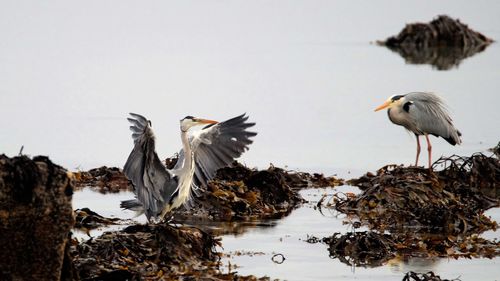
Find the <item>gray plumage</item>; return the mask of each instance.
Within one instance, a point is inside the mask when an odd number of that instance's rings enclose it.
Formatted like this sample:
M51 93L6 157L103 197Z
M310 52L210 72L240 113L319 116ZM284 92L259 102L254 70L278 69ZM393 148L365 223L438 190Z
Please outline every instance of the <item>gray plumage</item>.
M420 145L419 136L424 135L427 142L427 146L429 162L429 167L432 166L431 155L432 147L428 135L430 134L435 136L444 138L449 143L453 145L461 144L461 132L455 128L451 119L441 98L435 94L424 92L413 92L405 95L395 95L391 97L383 104L374 110L377 111L388 107L388 117L393 123L404 127L415 134L417 142L417 151L415 165L418 166L418 162L420 151Z
M455 128L449 115L441 98L435 94L423 92L413 92L408 94L394 97L401 97L395 101L399 103L388 110L389 119L395 124L403 126L408 130L417 135L431 134L437 137L441 137L448 141L451 145L461 144L461 133Z
M191 146L195 154L195 184L199 186L205 186L209 180L213 178L217 170L230 164L244 152L253 141L250 138L256 135L256 133L247 131L246 129L255 125L255 123L246 123L248 118L244 114L214 125L209 125L202 129L199 134L193 135L190 139ZM179 166L184 160L184 150L179 151L179 159L174 169L179 168Z
M130 128L133 133L134 147L128 158L123 170L124 173L133 185L137 200L128 200L122 202L121 207L138 211L142 208L148 219L157 216L162 210L166 200L168 200L176 190L178 182L171 172L167 170L159 158L155 150L155 137L151 128L151 123L144 117L138 114L130 113L133 118L127 118L132 125Z
M166 169L155 151L155 138L149 121L143 116L131 113L132 118L127 119L132 123L131 129L134 142L134 147L128 158L124 168L124 173L133 183L136 199L122 201L121 207L145 213L149 221L162 218L165 214L182 204L188 204L192 194L199 187L205 186L215 175L217 170L230 164L245 151L252 142L251 138L257 134L246 130L256 124L247 122L248 118L244 114L220 123L214 121L196 118L189 116L181 120L181 137L183 144L177 164L172 170ZM188 139L187 133L188 129L195 125L206 124L207 121L211 124L192 134ZM184 157L186 149L191 157Z

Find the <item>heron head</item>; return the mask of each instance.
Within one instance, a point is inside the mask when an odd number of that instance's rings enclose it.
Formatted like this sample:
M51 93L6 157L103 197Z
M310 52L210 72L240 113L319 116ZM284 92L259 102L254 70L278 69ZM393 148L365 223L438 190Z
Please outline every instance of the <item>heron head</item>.
M404 99L404 95L394 95L390 97L384 102L384 103L375 109L376 112L385 108L390 108L402 103Z
M186 117L180 120L180 124L181 130L185 132L191 128L192 127L198 125L200 125L215 124L219 122L211 120L206 119L198 118L191 116L186 116Z

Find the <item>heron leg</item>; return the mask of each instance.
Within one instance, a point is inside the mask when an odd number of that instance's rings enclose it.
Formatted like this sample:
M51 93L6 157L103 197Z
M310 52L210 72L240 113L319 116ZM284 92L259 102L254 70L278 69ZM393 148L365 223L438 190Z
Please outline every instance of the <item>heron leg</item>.
M432 157L431 159L432 150L432 146L430 142L429 138L427 134L425 134L426 139L427 143L428 157L429 165L429 169L431 169Z
M418 162L421 149L419 138L419 135L415 135L416 137L417 143L417 147L416 160L415 164L416 168L418 166Z

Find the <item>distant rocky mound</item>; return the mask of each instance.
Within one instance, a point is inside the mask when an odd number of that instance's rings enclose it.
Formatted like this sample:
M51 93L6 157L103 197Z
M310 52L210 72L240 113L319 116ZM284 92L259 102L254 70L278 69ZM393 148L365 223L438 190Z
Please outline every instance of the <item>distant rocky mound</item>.
M457 19L453 19L445 15L440 15L429 23L415 23L407 24L403 30L398 35L389 37L385 40L376 42L380 45L385 46L398 53L405 59L407 63L416 64L430 64L440 70L446 70L459 65L462 60L484 50L493 40L478 32L471 29Z

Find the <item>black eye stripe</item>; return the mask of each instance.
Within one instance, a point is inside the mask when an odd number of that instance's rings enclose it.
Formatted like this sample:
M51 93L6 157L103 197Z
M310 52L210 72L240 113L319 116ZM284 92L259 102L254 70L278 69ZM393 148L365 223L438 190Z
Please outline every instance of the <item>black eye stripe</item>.
M187 116L182 119L183 120L187 119L194 120L194 117L192 116Z
M403 97L405 96L403 95L396 95L392 97L391 100L394 101L398 100Z

